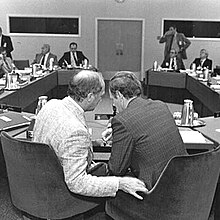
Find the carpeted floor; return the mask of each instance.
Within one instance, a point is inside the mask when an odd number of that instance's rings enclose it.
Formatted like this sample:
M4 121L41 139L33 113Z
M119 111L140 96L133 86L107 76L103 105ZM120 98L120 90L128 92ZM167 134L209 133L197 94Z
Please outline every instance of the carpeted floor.
M0 220L23 220L23 218L21 212L14 207L11 202L10 197L8 183L6 178L0 177ZM214 218L213 213L209 218L208 220L214 220ZM89 218L90 220L95 219L99 219L101 220L100 216L97 218ZM104 217L103 219L105 219Z

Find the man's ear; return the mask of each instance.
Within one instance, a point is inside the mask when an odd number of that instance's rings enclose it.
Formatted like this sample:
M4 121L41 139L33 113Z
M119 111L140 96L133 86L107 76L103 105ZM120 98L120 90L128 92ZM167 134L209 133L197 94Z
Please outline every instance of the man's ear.
M93 101L94 99L94 94L92 93L88 93L87 98L87 100L89 103Z
M117 90L116 93L116 98L122 98L123 96L120 91Z

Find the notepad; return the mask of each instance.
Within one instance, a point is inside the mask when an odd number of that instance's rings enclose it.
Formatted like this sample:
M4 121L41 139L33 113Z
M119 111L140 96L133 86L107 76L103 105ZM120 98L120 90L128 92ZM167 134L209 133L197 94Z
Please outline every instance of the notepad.
M184 129L184 131L180 131L181 136L184 143L207 143L206 140L206 139L201 133L197 131L189 130L185 131Z

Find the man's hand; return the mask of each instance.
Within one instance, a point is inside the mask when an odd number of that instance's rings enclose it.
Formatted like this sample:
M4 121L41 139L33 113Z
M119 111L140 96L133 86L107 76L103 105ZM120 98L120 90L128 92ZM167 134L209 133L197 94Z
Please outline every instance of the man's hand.
M109 141L111 139L112 135L112 128L107 128L106 130L102 132L102 140L105 142Z
M146 193L148 192L148 189L146 187L144 182L136 178L132 177L121 177L119 181L119 189L124 191L124 192L128 193L132 195L138 199L143 200L143 199L144 198L137 194L137 192L141 192Z
M172 35L174 35L175 32L172 30L167 30L169 31L165 32L165 36Z

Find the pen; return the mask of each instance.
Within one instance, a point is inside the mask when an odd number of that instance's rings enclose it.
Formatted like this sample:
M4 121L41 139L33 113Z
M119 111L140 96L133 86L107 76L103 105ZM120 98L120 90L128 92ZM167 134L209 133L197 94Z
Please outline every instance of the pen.
M31 121L31 119L24 115L22 115L22 117L29 121Z

